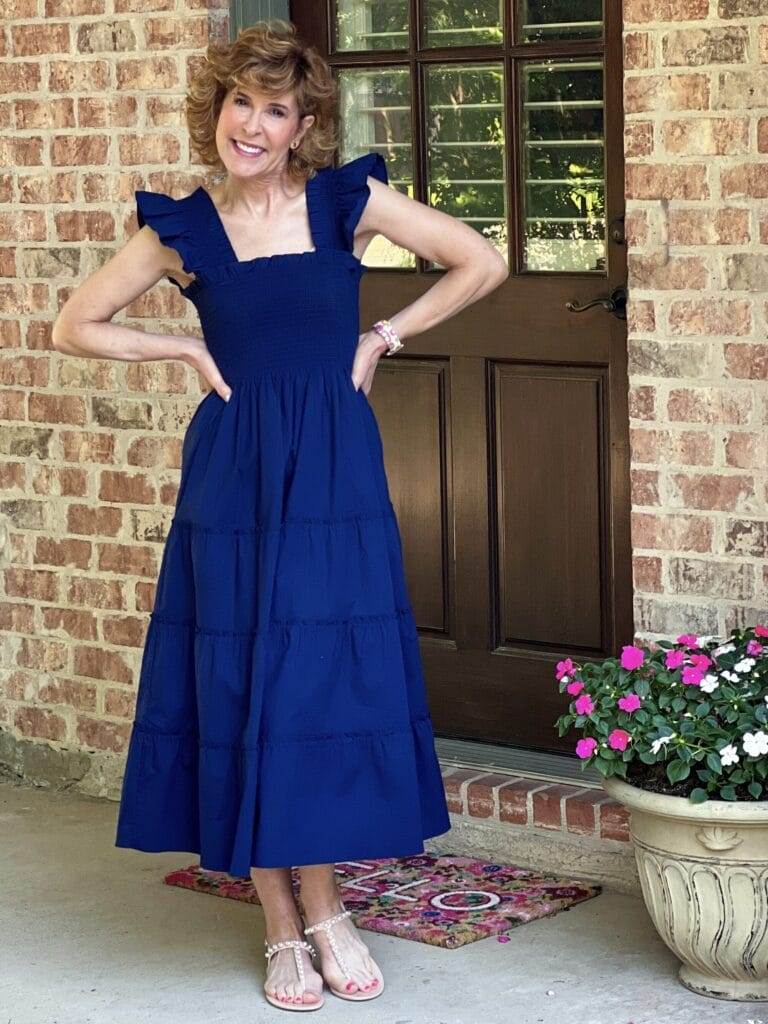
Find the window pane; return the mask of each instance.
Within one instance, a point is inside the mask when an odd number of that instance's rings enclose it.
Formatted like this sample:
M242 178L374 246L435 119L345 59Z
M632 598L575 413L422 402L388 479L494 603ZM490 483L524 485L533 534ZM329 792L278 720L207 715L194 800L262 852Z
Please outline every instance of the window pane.
M504 70L501 62L492 64L436 66L428 68L426 82L427 108L428 204L464 221L481 233L506 257L507 253L504 106Z
M363 51L402 50L408 48L409 0L355 0L337 0L336 11L337 51Z
M602 0L522 0L519 6L519 23L521 27L518 35L523 42L576 39L601 38L603 33L603 15Z
M369 151L380 152L386 161L390 184L413 198L413 169L410 78L408 69L342 69L338 75L340 100L340 162L345 163ZM366 266L408 268L415 267L415 257L410 251L395 245L381 235L376 235L366 250L363 261Z
M523 112L521 127L523 160L524 267L529 271L605 271L605 212L603 73L601 60L583 59L521 62Z
M427 0L425 7L425 37L427 46L458 46L503 43L503 10L500 0L478 0L470 4L453 0Z

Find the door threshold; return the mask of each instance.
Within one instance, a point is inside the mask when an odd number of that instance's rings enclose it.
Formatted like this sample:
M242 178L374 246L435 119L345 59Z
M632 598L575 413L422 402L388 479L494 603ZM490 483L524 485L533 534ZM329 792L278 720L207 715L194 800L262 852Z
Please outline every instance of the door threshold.
M580 760L575 757L508 746L435 736L435 747L439 759L443 764L472 769L476 768L557 782L574 783L586 788L602 789L602 775L593 767L582 769Z

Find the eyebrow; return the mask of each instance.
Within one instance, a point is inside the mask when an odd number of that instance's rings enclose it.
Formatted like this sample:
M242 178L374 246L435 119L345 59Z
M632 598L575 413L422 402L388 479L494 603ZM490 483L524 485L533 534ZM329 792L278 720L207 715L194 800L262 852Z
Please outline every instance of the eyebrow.
M287 111L289 108L284 104L280 103L276 101L270 101L270 105L277 106ZM236 95L241 96L250 100L250 96L242 90L237 90Z

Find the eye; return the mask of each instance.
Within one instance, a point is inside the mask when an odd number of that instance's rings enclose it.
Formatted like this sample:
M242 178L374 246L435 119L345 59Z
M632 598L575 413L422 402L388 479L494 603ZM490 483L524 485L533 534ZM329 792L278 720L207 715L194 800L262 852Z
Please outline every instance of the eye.
M246 98L245 97L240 95L235 98L235 102L236 104L242 101L247 103L248 102Z
M285 116L285 112L282 108L278 107L273 107L272 109L274 113L277 113L280 117L284 117Z

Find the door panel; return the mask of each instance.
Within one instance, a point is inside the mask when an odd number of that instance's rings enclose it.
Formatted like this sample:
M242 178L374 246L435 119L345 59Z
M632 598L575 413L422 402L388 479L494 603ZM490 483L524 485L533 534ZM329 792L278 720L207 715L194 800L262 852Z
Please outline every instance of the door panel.
M387 160L391 186L464 220L503 253L512 273L492 295L428 331L406 339L404 351L379 363L370 400L380 425L392 500L396 508L436 731L441 735L554 751L572 751L574 736L557 737L552 723L565 707L554 680L554 665L561 657L597 658L616 652L633 637L626 346L622 288L625 282L621 12L620 0L550 0L482 1L471 8L454 0L334 0L293 0L290 18L331 64L339 86L339 163L374 150ZM361 328L408 305L446 272L379 236L366 249L361 301Z

